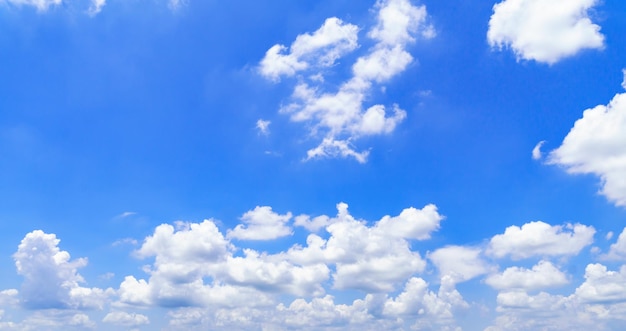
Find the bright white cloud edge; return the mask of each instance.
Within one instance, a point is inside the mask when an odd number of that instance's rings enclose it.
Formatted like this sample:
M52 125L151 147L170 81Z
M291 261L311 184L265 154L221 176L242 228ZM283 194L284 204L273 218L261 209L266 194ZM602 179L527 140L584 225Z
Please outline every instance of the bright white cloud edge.
M531 60L544 63L553 64L565 58L570 57L585 49L602 49L604 45L604 37L600 32L600 26L594 24L588 14L589 10L599 4L600 0L556 0L552 1L536 0L505 0L493 6L493 14L490 19L487 39L490 45L495 48L509 48L514 52L518 59Z
M584 111L582 118L576 121L573 127L558 148L550 152L547 163L563 166L570 174L594 174L600 178L602 188L599 192L617 206L626 207L626 93L617 93L607 105L600 105Z

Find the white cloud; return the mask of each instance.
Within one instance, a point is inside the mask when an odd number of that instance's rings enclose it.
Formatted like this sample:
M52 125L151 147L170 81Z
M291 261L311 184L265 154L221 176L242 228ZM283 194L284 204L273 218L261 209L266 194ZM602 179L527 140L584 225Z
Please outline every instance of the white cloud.
M449 246L438 249L433 252L428 254L428 258L436 265L439 270L441 276L449 276L454 282L463 282L488 272L490 268L487 264L481 257L482 250L478 248L458 246Z
M626 265L615 272L600 264L588 264L583 281L570 295L528 292L563 286L571 280L552 263L544 259L532 267L510 267L496 274L484 258L479 247L447 246L433 251L428 256L440 273L438 290L416 274L426 271L426 261L411 247L415 240L427 240L438 229L443 218L434 205L405 209L395 216L386 216L370 222L356 218L349 213L347 203L338 203L336 216L300 216L300 225L311 231L304 245L295 244L288 250L273 254L234 245L211 220L195 223L177 222L173 225L160 224L135 253L136 257L150 260L144 270L149 277L126 276L117 291L92 289L79 286L83 280L76 270L86 264L86 259L72 260L67 252L59 250L57 236L34 231L25 236L15 255L17 269L26 279L20 292L13 289L0 291L0 318L0 329L35 330L89 329L99 327L82 309L113 307L99 323L131 328L159 323L149 319L155 311L149 308L160 307L169 317L168 330L236 330L240 329L363 330L413 329L424 330L460 330L456 317L478 306L466 302L456 287L457 283L488 273L484 283L500 291L497 296L496 321L487 330L609 329L626 316ZM509 227L505 232L492 238L486 252L496 257L568 256L577 254L590 243L595 229L581 225L551 226L541 222L532 222L520 227ZM34 309L22 322L11 322L13 309L20 304ZM359 299L347 302L344 290L358 290L363 292ZM26 305L26 299L35 296L35 291L42 299L36 304ZM145 308L141 314L132 311Z
M394 299L389 299L384 303L383 314L392 317L404 317L414 315L428 316L430 318L417 319L415 323L411 328L421 330L425 329L432 330L436 329L441 330L454 325L454 316L455 310L461 309L469 307L460 294L454 287L455 281L445 275L442 279L438 293L434 293L428 289L428 285L422 278L410 278L403 291Z
M561 286L568 283L567 276L551 263L543 260L536 265L529 269L514 267L507 268L503 273L489 276L485 281L489 286L499 290L504 290L519 289L528 291Z
M210 219L200 223L188 223L178 222L175 227L168 224L159 225L151 236L147 237L140 249L135 252L136 256L142 258L154 257L154 264L147 270L150 274L150 280L137 279L128 275L120 286L119 294L121 303L132 305L189 306L204 305L222 300L221 295L229 288L221 286L212 287L204 284L203 278L209 276L225 262L230 255L233 247Z
M426 24L426 10L424 6L414 6L407 0L381 0L375 4L378 15L376 24L367 35L376 42L364 55L359 57L352 67L352 77L338 86L337 92L326 92L324 88L324 71L340 57L357 47L357 27L343 22L335 18L328 19L320 29L313 34L300 35L292 45L288 54L284 54L286 46L276 45L269 49L260 66L260 72L269 79L278 80L280 76L292 76L301 71L307 71L308 83L303 76L295 87L289 103L280 109L280 113L289 114L293 122L305 122L310 125L310 136L324 136L321 143L307 152L307 160L322 157L352 157L362 163L367 161L368 151L357 151L352 142L362 136L386 134L393 132L396 126L406 118L406 112L397 105L388 110L384 105L377 104L366 108L364 104L369 95L374 84L385 83L406 69L413 59L406 49L409 43L414 42L417 35L427 38L434 38L434 31L430 25ZM328 35L331 31L335 31L332 38Z
M425 6L415 7L410 1L398 0L378 0L375 7L379 10L377 26L368 33L371 38L387 45L393 46L408 43L414 41L414 34L421 33L423 37L428 38L434 37L434 31L431 25L423 25L427 15Z
M608 105L599 105L583 112L583 117L576 122L559 147L551 152L549 156L549 163L563 166L570 174L594 174L600 177L602 185L601 193L618 206L626 207L626 144L623 143L626 139L626 92L615 96Z
M131 313L120 311L109 312L103 319L102 322L109 323L119 325L127 327L135 327L143 325L146 325L150 323L148 317L142 314Z
M626 302L626 266L622 266L619 272L613 271L608 271L606 266L599 264L589 264L585 270L585 282L576 289L575 295L585 302L595 302L599 303L612 302Z
M607 330L615 330L617 326L622 325L626 311L626 270L626 266L622 267L619 272L611 271L601 264L588 264L585 271L585 281L570 296L558 295L541 292L535 295L529 295L526 291L519 289L500 292L497 297L498 311L500 313L493 326L487 328L486 331L506 330ZM526 269L526 275L536 279L536 275L531 276ZM528 282L520 278L519 282Z
M272 123L268 120L259 119L256 123L256 127L259 133L264 135L268 135L270 133L269 129L269 125Z
M524 259L533 256L572 256L577 254L585 247L592 243L595 230L592 226L587 226L579 224L568 224L564 226L552 226L546 223L539 221L524 224L521 228L517 226L513 226L507 227L504 234L500 234L495 236L491 239L488 252L498 258L509 256L514 259Z
M298 72L306 69L312 66L317 66L328 67L333 65L336 60L358 47L358 27L354 25L345 23L339 19L334 17L328 18L320 28L312 34L303 34L298 36L289 49L289 53L283 54L288 49L283 45L275 45L269 49L260 64L259 70L262 75L268 78L276 81L280 79L280 76L292 76Z
M602 256L603 259L612 260L626 260L626 228L625 228L618 237L616 242L610 246L610 250L607 254ZM607 235L607 240L611 239L612 235L612 231L610 236Z
M265 293L289 293L299 295L309 295L325 292L320 284L329 278L329 269L325 264L319 263L299 266L266 253L260 253L250 249L244 249L244 256L233 256L234 246L225 238L212 221L207 220L201 223L177 223L177 231L172 225L161 225L155 229L154 234L146 239L136 255L143 258L154 257L156 262L147 268L150 277L147 281L128 275L120 286L120 303L130 305L148 305L184 307L188 306L229 305L233 304L246 305L254 305L263 304L271 301ZM246 297L257 297L254 303L245 303ZM269 210L268 216L272 216L271 210L256 209L262 214ZM260 215L247 215L252 219ZM270 233L265 229L261 229L261 233Z
M261 328L271 330L293 329L302 330L373 330L406 329L410 328L419 329L455 330L454 312L468 306L451 282L444 280L438 292L431 291L427 282L420 278L411 278L407 282L403 291L395 297L367 294L364 299L356 299L350 304L337 304L333 296L329 295L310 299L297 298L288 304L281 304L261 309L245 307L211 310L191 308L180 309L171 313L170 326L175 330L200 329L225 330Z
M289 213L282 215L273 212L271 207L265 206L258 206L253 210L249 211L244 214L241 219L244 223L236 226L233 230L229 230L227 234L227 238L233 238L243 240L269 240L291 235L293 230L286 224L291 220L293 214Z
M532 151L532 159L535 160L540 160L542 157L542 153L541 149L542 147L545 143L545 141L540 141L540 142L536 144Z
M273 213L269 207L259 207L243 216L248 227L238 232L231 231L224 237L211 220L196 224L179 223L176 230L172 225L161 225L156 228L154 234L146 239L136 255L143 258L155 257L154 264L145 268L151 277L147 280L127 276L120 286L120 304L146 306L154 305L193 306L214 305L228 300L219 297L218 292L230 289L233 298L240 297L244 294L260 296L283 293L301 296L318 296L325 293L324 283L332 277L334 289L352 288L378 292L391 290L414 274L425 269L425 262L417 252L412 251L408 240L424 240L430 237L430 233L437 230L442 219L434 205L428 205L422 209L408 208L395 217L386 216L372 226L355 219L348 213L346 204L339 203L337 216L332 218L325 216L326 231L330 236L327 240L315 235L309 235L306 247L295 245L286 252L271 254L244 248L241 257L234 254L238 250L229 242L228 238L278 238L277 233L290 233L291 229L282 227L291 218L291 214L281 215Z
M371 226L367 226L365 221L356 220L348 211L348 205L344 203L337 204L338 213L336 217L332 218L326 216L318 218L318 224L310 226L316 231L319 224L327 224L325 230L331 235L327 240L315 234L309 235L306 247L294 246L286 254L286 258L293 262L305 265L319 263L334 264L336 271L333 275L333 286L338 289L353 288L376 292L392 290L395 286L415 273L423 270L426 264L419 254L411 250L408 240L424 240L430 238L430 234L439 228L439 223L443 218L437 211L436 205L428 205L421 209L407 208L396 217L386 216Z
M626 69L622 69L623 76L623 80L621 85L625 90L626 88Z
M601 49L604 45L604 37L600 32L600 27L592 22L587 11L599 3L599 0L554 0L550 1L538 0L505 0L493 6L494 12L490 19L487 37L490 45L497 48L510 47L519 59L531 60L552 64L566 57L572 56L584 49Z
M578 310L572 306L572 302L566 297L559 295L551 295L545 292L541 292L536 295L530 295L524 291L509 291L498 293L497 298L498 310L502 315L497 318L496 325L486 328L486 331L507 330L559 330L563 329L572 330L580 330L584 327L586 329L590 327L588 323L584 323L578 314Z
M69 253L58 248L59 241L54 234L47 234L40 230L36 230L26 235L18 247L18 251L13 255L18 273L25 278L20 293L22 304L26 307L35 309L48 308L66 309L101 308L108 296L112 295L112 289L104 290L96 288L86 288L79 285L84 282L82 276L76 271L87 264L87 259L79 259L71 261Z
M225 259L230 249L230 245L221 233L215 224L210 220L206 220L201 223L191 223L177 222L175 227L168 224L163 224L156 227L153 235L146 238L141 248L136 252L137 256L145 258L151 256L155 256L157 265L173 263L183 263L187 265L221 261Z
M334 220L329 217L325 215L323 215L312 218L308 215L304 215L295 216L294 221L294 225L297 226L303 227L311 232L316 232L330 224Z
M245 257L229 257L226 263L220 270L215 273L216 277L228 283L243 286L250 286L265 291L281 293L289 293L301 296L316 295L320 295L325 292L321 284L329 278L330 270L324 263L318 263L301 266L295 265L279 257L266 254L261 254L253 250L245 249L244 251Z

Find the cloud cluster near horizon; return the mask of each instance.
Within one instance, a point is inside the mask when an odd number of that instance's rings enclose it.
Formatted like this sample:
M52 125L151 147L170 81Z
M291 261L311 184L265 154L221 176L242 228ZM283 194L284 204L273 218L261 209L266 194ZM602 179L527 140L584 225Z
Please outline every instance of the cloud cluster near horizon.
M414 248L419 242L429 240L440 227L444 218L434 205L405 209L396 216L385 216L374 222L358 219L349 213L347 203L338 203L336 216L278 214L268 206L257 207L241 216L243 223L223 233L212 219L197 223L180 222L158 225L133 254L137 259L149 262L143 269L147 277L127 274L117 288L84 288L86 281L77 271L87 265L87 258L71 259L70 254L59 247L60 240L54 235L37 230L26 235L13 256L17 271L24 279L21 289L6 289L0 293L0 303L7 309L22 307L35 310L41 317L31 316L22 321L3 321L17 328L37 327L44 315L51 330L71 323L80 328L92 328L102 323L131 327L149 326L150 318L141 312L143 308L160 307L169 310L169 329L239 329L253 327L315 329L323 328L368 329L406 327L456 329L458 314L471 309L479 309L480 304L466 300L456 285L474 279L495 290L498 316L488 330L522 330L541 327L568 326L576 328L593 324L598 328L613 321L610 312L626 309L626 269L612 271L599 262L603 260L626 261L626 228L606 253L600 254L597 249L585 269L584 279L570 295L549 293L572 284L573 279L563 267L594 243L595 227L579 224L553 225L540 221L509 227L478 245L466 246L447 246L420 252ZM286 237L295 240L290 248L277 252L258 251L247 247L251 241L271 241ZM347 303L337 302L343 291L357 290L362 296ZM307 231L306 242L298 242L293 233ZM94 321L88 315L95 310L105 316L100 321ZM254 228L254 237L245 233Z

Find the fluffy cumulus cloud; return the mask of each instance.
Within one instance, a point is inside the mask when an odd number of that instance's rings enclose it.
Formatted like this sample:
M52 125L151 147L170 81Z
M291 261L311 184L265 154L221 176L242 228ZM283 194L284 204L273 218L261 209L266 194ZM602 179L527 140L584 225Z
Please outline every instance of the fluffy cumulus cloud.
M572 224L552 226L544 222L537 221L524 224L523 226L513 226L507 227L504 233L495 236L490 240L489 247L489 254L495 257L500 258L508 256L515 260L528 258L535 256L572 256L576 255L585 247L592 243L595 230L592 226L588 226L579 224L572 225Z
M417 252L411 250L410 240L424 240L429 238L432 232L437 230L443 217L437 212L436 206L428 205L421 209L407 208L396 217L386 216L370 226L365 221L355 219L348 211L348 205L344 203L337 204L338 214L334 218L319 216L312 221L314 225L301 220L302 225L316 228L320 224L324 224L329 237L324 238L316 234L310 234L304 247L297 245L285 253L286 258L297 263L307 265L321 262L334 265L336 271L333 275L333 287L340 289L353 288L376 292L393 290L396 285L417 272L421 272L425 267L425 262Z
M60 240L53 234L47 234L40 230L36 230L26 235L18 247L18 251L13 255L18 274L25 278L20 291L21 304L30 309L53 308L61 309L66 308L101 308L108 296L112 295L112 290L106 290L82 287L80 285L84 280L77 270L87 264L87 259L70 260L69 252L60 250L58 246Z
M490 45L497 48L510 47L519 59L531 60L551 64L555 63L564 58L574 55L584 49L601 49L604 45L604 37L600 32L600 26L593 23L589 15L589 10L598 4L599 0L555 0L551 1L537 0L505 0L493 6L493 14L490 19L487 37Z
M610 260L621 260L626 261L626 227L618 237L617 241L611 245L608 253L602 256L603 259ZM607 235L608 240L609 239Z
M170 327L174 330L205 329L238 329L305 330L370 330L393 329L421 329L454 330L456 326L454 315L457 311L465 310L468 306L452 283L444 280L437 291L432 291L429 284L421 278L411 278L406 283L403 290L395 296L367 294L362 298L346 304L337 303L332 294L306 300L301 297L285 304L280 303L267 309L240 307L227 310L210 310L194 308L184 308L170 313Z
M230 236L236 228L221 230L213 219L197 223L180 222L158 225L133 254L144 263L143 275L127 275L116 290L81 287L84 280L77 270L86 265L86 259L71 259L69 253L60 249L56 235L34 230L25 236L14 255L17 272L25 279L21 288L0 290L0 329L36 330L91 329L105 327L141 329L151 327L173 330L233 330L256 329L287 330L367 330L394 329L447 330L474 329L477 325L461 325L458 316L483 311L486 330L584 329L611 330L620 325L626 317L626 265L616 270L599 263L587 263L583 277L560 271L560 265L592 243L595 230L585 224L554 226L541 222L530 222L520 227L512 226L481 244L473 246L444 246L427 253L425 260L416 248L439 229L443 218L434 205L404 209L394 216L384 216L374 221L358 219L349 212L347 203L338 203L336 215L296 216L275 214L270 207L258 207L244 214L240 221L247 230L260 225L259 233L277 233L263 228L266 224L288 227L292 245L275 253L245 247L251 242ZM464 299L467 286L456 289L460 282L474 282L487 297L492 293L490 307ZM506 256L511 263L524 258L524 265L501 268L496 263ZM20 321L13 322L11 312L25 307L30 312ZM620 255L623 233L605 255ZM164 325L149 318L155 309L166 312ZM306 242L300 242L300 231L306 235ZM90 309L100 311L95 319ZM286 240L272 234L273 239ZM251 221L258 217L266 221ZM526 263L535 258L534 265Z
M601 330L618 330L623 323L626 310L626 288L624 284L626 277L626 267L622 267L620 271L610 271L606 266L599 264L588 264L584 276L585 280L571 295L552 294L545 292L530 294L520 287L516 289L503 289L497 296L497 310L500 314L491 326L485 329L489 331L504 330L563 330L584 330L588 329ZM553 268L543 262L537 266L533 268L533 273L537 273L543 263L543 269L549 270ZM516 270L510 274L524 272L536 281L537 275L531 276L529 270ZM530 281L520 279L517 283ZM548 272L555 274L554 270Z
M466 281L483 274L487 273L491 268L484 260L481 256L482 252L481 248L454 246L450 246L438 249L428 255L429 258L437 267L441 275L446 276L457 282Z
M293 233L287 223L291 221L291 213L281 215L274 213L270 207L258 207L242 216L243 223L223 235L212 220L207 220L201 223L179 223L174 226L165 224L156 228L154 234L148 237L135 254L140 258L154 258L154 263L146 270L150 276L146 279L127 276L120 286L119 305L154 306L182 306L193 307L204 306L227 307L272 304L274 294L287 294L306 297L324 295L328 289L323 285L332 279L333 289L351 288L374 292L391 291L411 276L423 270L426 264L419 253L411 250L409 240L425 240L437 229L442 218L432 204L421 209L407 208L396 217L386 216L371 226L364 221L357 220L348 213L346 204L340 203L337 217L319 216L315 218L325 219L326 238L310 233L306 246L295 245L288 250L274 254L246 248L239 249L231 243L231 239L273 239ZM252 303L244 299L251 296L258 298Z
M246 213L241 217L245 225L240 224L232 230L228 232L228 237L244 240L267 240L274 239L292 234L291 228L287 224L293 216L289 213L282 215L273 212L271 207L265 206L261 207L257 206L255 209Z
M405 111L395 104L390 107L378 103L367 107L365 104L374 86L386 83L403 71L413 62L413 57L406 48L418 38L433 38L434 29L426 23L426 8L422 6L415 6L408 0L381 0L376 3L377 20L375 26L370 29L367 35L374 43L363 56L358 57L352 67L352 77L337 86L336 91L326 91L324 75L336 64L338 59L357 48L359 28L336 18L329 18L316 32L299 35L289 48L283 45L275 45L269 49L259 65L259 72L270 80L277 81L282 77L298 76L299 78L289 102L280 109L281 113L289 115L292 121L305 123L309 125L311 136L322 137L321 144L307 151L307 159L323 157L351 157L362 163L367 161L368 150L357 151L353 142L362 136L386 134L391 133L407 116Z
M518 267L512 267L508 268L501 273L492 275L486 279L486 283L495 289L504 290L515 289L530 290L535 290L561 286L568 283L567 276L549 261L542 260L536 265L529 269Z
M561 146L551 152L549 156L549 163L562 166L571 174L593 174L599 176L602 184L601 193L618 206L626 207L626 143L626 93L619 93L606 105L600 105L584 111L582 118L576 121L573 127L562 142Z
M585 276L586 281L576 290L576 296L585 302L594 302L598 303L609 302L622 302L626 301L626 266L622 266L621 271L609 271L606 266L599 264L590 264L586 267Z

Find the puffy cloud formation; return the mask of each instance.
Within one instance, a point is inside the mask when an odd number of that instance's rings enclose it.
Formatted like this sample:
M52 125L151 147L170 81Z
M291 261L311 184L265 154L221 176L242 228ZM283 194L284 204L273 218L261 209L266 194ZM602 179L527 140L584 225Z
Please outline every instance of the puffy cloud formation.
M550 153L548 161L552 164L563 166L571 174L594 174L600 177L602 185L601 193L618 206L626 207L626 143L626 93L616 94L608 105L599 105L583 112L583 117L575 122L574 126L564 139L560 147Z
M280 109L280 113L289 114L292 121L310 123L310 136L324 135L322 142L316 147L307 151L307 159L323 157L351 157L362 163L367 161L368 151L356 151L352 143L361 136L387 134L393 132L398 124L406 118L406 112L397 105L392 105L391 109L379 104L365 108L364 104L374 85L385 83L405 70L414 59L407 49L408 45L414 42L417 36L431 39L434 35L433 27L426 23L426 7L412 5L409 0L380 0L375 5L378 15L376 24L367 34L375 43L366 53L358 58L352 67L352 77L341 84L335 92L324 92L324 73L334 65L339 58L357 48L359 28L335 18L329 18L315 33L299 35L288 50L284 45L276 45L269 49L260 63L259 72L269 79L276 81L282 76L293 76L299 73L307 75L301 77L294 89L290 102Z
M437 230L443 217L437 212L436 206L428 205L421 209L407 208L396 217L386 216L370 227L366 222L357 220L349 214L347 204L341 203L337 205L338 213L333 219L327 216L318 217L316 222L328 224L324 230L331 235L327 240L315 234L308 235L306 247L296 245L284 254L291 261L305 265L319 263L334 264L336 271L333 275L334 287L340 289L353 288L376 292L392 290L395 286L415 273L423 270L426 264L419 254L411 250L409 240L424 240L429 238L432 232Z
M292 232L290 227L285 224L290 221L292 216L291 213L280 215L273 212L271 207L265 206L261 207L257 206L254 210L249 211L242 216L242 221L246 224L237 226L227 234L229 238L234 238L244 240L269 240L290 235Z
M458 315L483 311L494 319L485 330L573 329L593 328L599 330L614 329L626 315L626 265L615 271L599 263L586 264L584 276L579 280L559 269L559 263L567 263L562 257L572 258L593 242L594 228L583 225L554 226L541 222L530 222L520 227L512 226L479 246L444 246L426 254L425 260L413 246L431 238L443 219L434 205L405 209L395 216L384 216L376 221L360 220L351 215L346 203L338 203L335 216L281 215L274 213L270 207L258 207L244 214L241 220L249 231L252 226L275 224L289 228L293 241L289 248L273 254L240 246L250 242L229 236L234 230L221 231L212 219L197 223L176 222L157 226L133 254L138 258L150 261L143 269L148 277L126 276L117 290L80 287L83 280L76 270L86 265L86 259L71 259L69 253L61 250L56 236L38 230L25 235L14 256L18 273L25 278L21 291L11 289L0 291L0 329L98 329L99 323L120 327L140 329L157 323L147 318L154 308L166 310L167 330L230 330L257 328L277 330L288 329L315 330L323 329L368 330L393 329L460 330ZM499 292L491 297L494 310L479 303L467 302L462 295L469 287L456 288L456 283L473 281L478 286L488 286ZM509 266L498 273L497 259L506 257L513 259L535 259L535 265ZM13 322L6 311L27 307L31 312L22 321ZM578 281L570 295L546 292ZM623 233L607 254L619 254ZM306 243L298 243L299 231L307 231ZM109 310L95 319L90 309ZM251 221L257 217L273 221ZM488 288L482 288L481 293L491 293ZM258 233L269 233L262 227Z
M500 314L493 325L487 328L486 331L507 330L534 330L538 329L553 330L583 330L587 329L602 330L616 330L622 325L626 310L626 289L624 285L626 278L626 267L622 267L619 272L608 270L606 266L599 264L588 264L585 270L584 281L570 296L556 295L544 292L533 295L522 289L501 291L497 296L497 310ZM545 270L551 269L543 261ZM538 271L539 266L535 266L533 270ZM536 279L536 275L531 277ZM528 274L528 270L524 271Z
M626 260L626 227L618 237L616 242L610 246L609 252L601 257L608 260ZM608 240L609 239L607 235Z
M88 264L86 259L71 260L68 252L60 250L58 246L60 240L53 234L47 234L40 230L36 230L26 235L19 245L18 251L13 255L18 274L24 277L24 281L20 294L22 305L31 309L54 308L71 308L75 309L88 308L101 308L108 296L112 295L112 290L104 290L96 288L86 288L79 285L85 281L76 270Z
M585 270L585 277L586 281L576 290L576 296L586 302L595 302L599 303L608 302L622 302L626 301L626 266L623 266L619 272L613 271L608 271L606 266L599 264L589 264Z
M552 64L566 57L572 56L584 49L601 49L604 45L604 37L600 32L600 27L592 22L588 14L589 9L599 4L599 0L555 0L551 1L537 0L505 0L493 6L493 14L489 22L489 28L487 38L490 45L497 48L510 47L519 59L530 60Z
M328 18L322 26L312 34L305 34L299 35L289 48L289 52L286 55L287 47L280 45L275 45L269 49L260 64L260 73L264 76L274 80L279 80L281 76L292 76L299 72L314 66L321 66L328 67L334 65L335 61L358 46L358 27L354 25L345 23L341 20L337 18Z
M232 234L238 229L245 229L239 226L223 235L212 220L207 220L201 223L179 223L175 226L165 224L158 226L153 234L146 239L136 255L141 258L154 257L154 263L148 271L150 275L148 280L127 276L119 288L120 302L127 305L190 306L225 306L248 305L244 299L251 295L257 297L256 304L271 303L269 295L280 293L302 296L319 296L325 293L324 283L332 277L334 289L350 288L373 292L390 291L414 274L423 270L426 265L419 253L411 250L409 240L423 240L429 238L431 233L439 228L439 223L443 218L432 204L421 209L407 208L396 217L386 216L370 227L365 221L356 220L348 212L346 203L339 203L337 217L317 216L328 221L325 229L329 236L324 238L312 233L307 239L307 246L295 245L286 251L275 255L244 248L241 255L235 254L238 250L229 242L229 238L242 238ZM251 231L266 239L277 238L276 224L281 230L291 218L291 214L281 215L273 213L270 207L258 207L241 218L249 227L242 231Z
M447 246L430 253L428 257L437 267L441 275L450 277L454 281L459 282L466 281L488 272L490 268L487 264L481 257L482 249L469 247L455 246Z
M494 236L491 240L489 246L489 253L498 258L509 256L515 260L528 258L534 256L571 256L576 255L585 247L592 243L595 230L592 226L587 226L579 224L568 224L564 226L552 226L546 223L539 221L524 224L522 227L514 226L507 227L504 233Z
M306 330L370 330L393 329L426 329L455 330L454 313L469 307L450 281L444 279L437 292L431 291L427 282L420 278L411 278L406 283L403 291L394 297L368 294L362 299L356 299L350 304L337 304L333 296L327 295L309 300L298 298L287 304L280 303L273 307L264 309L244 307L229 309L208 310L197 308L186 308L171 312L170 326L172 330L205 329L234 329L259 328L277 330L289 329Z
M529 291L561 286L568 283L567 276L549 261L542 260L536 265L529 269L517 267L513 267L507 268L502 274L495 274L488 277L485 282L492 287L499 290L521 289Z

